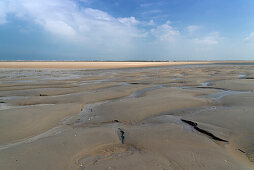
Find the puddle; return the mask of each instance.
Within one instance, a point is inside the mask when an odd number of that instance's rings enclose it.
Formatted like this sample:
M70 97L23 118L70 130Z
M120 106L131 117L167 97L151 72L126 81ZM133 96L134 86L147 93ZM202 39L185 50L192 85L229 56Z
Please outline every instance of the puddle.
M9 105L5 103L0 103L0 111L3 110L14 109L25 108L33 106L47 106L56 105L54 104L37 104L31 105L21 106Z
M8 100L17 99L25 99L29 97L27 96L8 96L6 97L0 97L0 102L3 102L1 103L0 104L0 111L3 110L13 109L22 108L33 106L43 106L56 105L54 104L39 104L27 105L23 106L15 105L10 105L8 102Z
M110 101L109 99L109 101L99 102L91 104L88 104L84 106L81 112L77 115L70 118L68 119L70 120L65 121L65 124L71 123L75 118L76 121L74 122L74 126L78 126L82 125L86 123L90 123L88 122L96 117L92 114L94 108L98 106L106 103Z
M248 75L243 74L241 74L236 77L241 78L243 78L247 76Z
M5 103L0 103L0 110L6 110L11 108L13 107L9 106Z
M211 82L203 82L199 84L203 87L207 87L211 85Z
M136 98L140 97L146 93L150 91L156 90L165 87L162 85L154 85L153 87L147 88L140 90L137 91L131 95L129 96L132 97L136 97Z
M182 80L184 78L176 77L178 78L173 78L173 80Z
M0 97L0 101L3 103L0 103L0 110L5 110L15 108L21 108L25 106L20 106L10 105L8 104L8 100L15 99L28 98L24 96L8 96L6 97Z
M215 100L219 100L223 98L224 97L231 95L235 95L240 94L248 93L250 92L242 91L238 91L228 90L224 90L222 91L217 93L206 95L201 96L203 97L210 98ZM184 86L180 87L172 87L175 88L186 89L190 89L195 90L193 89L198 89L198 88L187 86ZM201 87L207 87L212 84L210 83L212 82L203 82L205 83L201 83Z
M250 93L248 92L238 91L226 90L228 91L224 91L213 94L201 96L204 97L211 98L217 100L219 100L223 98L224 97L231 95L235 95L239 94Z
M39 80L17 80L15 81L0 81L1 86L2 85L15 84L26 84L33 83Z
M105 82L109 82L112 80L110 79L99 79L97 80L93 80L81 81L77 83L80 85L84 85L97 84Z

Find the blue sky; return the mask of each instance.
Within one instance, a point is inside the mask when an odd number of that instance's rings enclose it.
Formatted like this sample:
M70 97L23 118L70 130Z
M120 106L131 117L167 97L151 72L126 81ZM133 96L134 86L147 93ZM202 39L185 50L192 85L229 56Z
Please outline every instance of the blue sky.
M254 59L254 0L158 0L156 1L148 0L35 0L0 0L0 60L243 60Z

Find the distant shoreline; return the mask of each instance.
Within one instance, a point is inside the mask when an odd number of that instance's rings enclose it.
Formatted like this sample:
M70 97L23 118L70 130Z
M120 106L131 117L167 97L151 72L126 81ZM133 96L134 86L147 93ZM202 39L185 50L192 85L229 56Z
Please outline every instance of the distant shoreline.
M254 63L254 61L238 61L234 60L236 61L0 61L0 68L24 69L103 69L124 68L146 67L155 67L164 66L179 65L200 64L234 64L239 63L243 64Z

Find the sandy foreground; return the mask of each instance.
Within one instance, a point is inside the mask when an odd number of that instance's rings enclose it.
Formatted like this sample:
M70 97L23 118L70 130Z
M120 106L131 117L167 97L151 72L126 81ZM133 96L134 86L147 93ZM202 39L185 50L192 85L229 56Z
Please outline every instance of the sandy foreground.
M192 170L203 169L226 169L245 170L254 168L254 66L246 62L225 64L199 63L190 63L196 65L185 65L177 66L173 63L134 63L128 62L121 64L116 62L110 63L101 62L97 65L79 62L28 62L0 62L0 104L0 169L23 169L27 170L88 169L184 169ZM128 68L130 67L145 67L143 68Z

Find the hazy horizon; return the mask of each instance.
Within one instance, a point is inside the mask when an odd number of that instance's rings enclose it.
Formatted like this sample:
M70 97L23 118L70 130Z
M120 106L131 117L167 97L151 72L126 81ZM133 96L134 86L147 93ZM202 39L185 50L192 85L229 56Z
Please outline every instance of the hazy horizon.
M205 0L201 1L197 0L173 0L169 1L163 0L156 1L148 0L132 0L128 1L118 0L110 0L106 1L98 0L2 0L0 3L0 61L13 61L18 60L29 61L194 61L199 60L203 61L224 60L253 60L254 56L254 1L246 0L236 0L232 1L220 0Z

